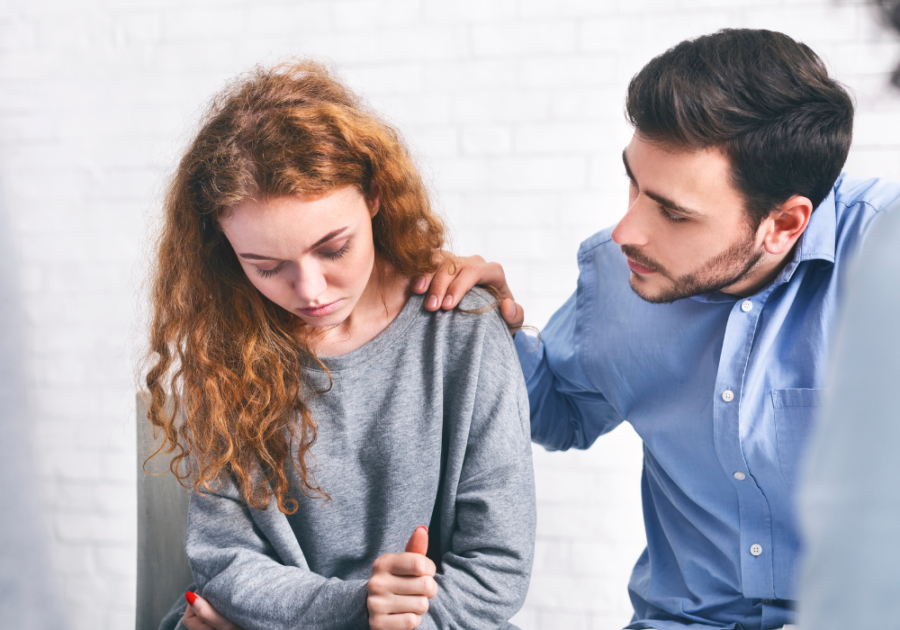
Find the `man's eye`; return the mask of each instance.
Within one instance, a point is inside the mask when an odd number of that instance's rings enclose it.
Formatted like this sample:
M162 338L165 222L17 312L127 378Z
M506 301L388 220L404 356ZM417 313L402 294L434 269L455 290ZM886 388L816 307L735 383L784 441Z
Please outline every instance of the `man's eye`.
M667 220L677 223L686 221L687 219L681 216L675 215L670 212L664 207L660 205L660 210Z

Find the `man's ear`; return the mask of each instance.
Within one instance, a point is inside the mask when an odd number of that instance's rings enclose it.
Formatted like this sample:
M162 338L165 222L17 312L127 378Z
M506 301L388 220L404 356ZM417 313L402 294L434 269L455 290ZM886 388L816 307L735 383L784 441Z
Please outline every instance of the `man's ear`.
M776 255L783 255L790 251L807 227L812 213L814 209L810 200L804 196L794 195L774 209L764 221L766 232L764 239L764 247L769 254Z

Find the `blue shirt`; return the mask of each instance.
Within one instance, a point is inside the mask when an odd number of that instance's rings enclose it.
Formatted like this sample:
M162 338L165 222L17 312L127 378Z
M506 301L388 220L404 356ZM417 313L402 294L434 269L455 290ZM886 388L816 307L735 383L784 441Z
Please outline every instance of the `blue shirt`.
M842 176L827 199L816 209L789 262L774 281L747 299L717 292L665 304L646 303L631 290L625 257L606 229L583 242L578 255L580 273L577 290L543 329L540 344L526 334L515 337L529 392L533 440L551 450L589 447L595 439L627 419L644 442L642 493L647 546L634 568L628 590L636 613L629 628L706 628L768 630L790 622L792 613L779 600L795 599L794 578L799 546L794 500L798 464L821 393L844 263L860 243L879 210L900 195L900 185L876 180L861 181Z

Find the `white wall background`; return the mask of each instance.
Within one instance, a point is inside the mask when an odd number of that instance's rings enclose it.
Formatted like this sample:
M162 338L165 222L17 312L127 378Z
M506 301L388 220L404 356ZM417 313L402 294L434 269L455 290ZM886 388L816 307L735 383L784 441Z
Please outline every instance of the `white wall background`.
M578 242L618 219L625 209L626 185L619 154L631 134L621 113L626 82L645 62L679 40L723 27L762 27L786 32L817 49L858 96L859 112L848 171L900 179L900 98L887 88L887 72L900 56L895 38L875 26L870 10L858 2L816 0L133 0L0 0L0 208L8 212L16 248L13 254L28 320L26 382L40 484L50 516L52 551L75 629L122 630L133 627L135 560L134 364L142 345L140 316L147 241L164 183L205 101L228 78L256 63L304 53L328 59L406 134L455 233L455 249L502 262L531 323L542 325L575 287ZM620 629L630 617L626 580L643 544L639 489L642 450L632 431L624 426L584 453L535 453L539 504L537 560L527 604L516 620L524 629ZM3 442L3 451L24 447Z

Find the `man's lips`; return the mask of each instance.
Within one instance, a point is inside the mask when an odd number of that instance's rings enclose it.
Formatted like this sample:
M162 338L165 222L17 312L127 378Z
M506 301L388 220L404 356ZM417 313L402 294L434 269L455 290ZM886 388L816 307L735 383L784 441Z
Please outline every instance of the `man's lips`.
M297 311L302 314L308 317L322 317L327 315L334 311L338 307L340 300L335 301L324 305L306 308L298 308Z
M651 269L635 262L629 258L626 258L629 268L634 272L641 275L647 275L657 273L656 270Z

